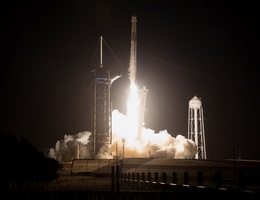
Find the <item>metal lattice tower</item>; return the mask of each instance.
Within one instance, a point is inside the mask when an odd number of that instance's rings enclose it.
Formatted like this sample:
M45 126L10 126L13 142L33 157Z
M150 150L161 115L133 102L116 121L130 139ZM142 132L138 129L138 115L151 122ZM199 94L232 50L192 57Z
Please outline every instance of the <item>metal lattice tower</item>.
M194 96L189 102L188 122L188 139L194 141L197 146L197 150L198 150L197 154L195 156L196 159L206 159L206 144L205 140L204 121L203 112L202 103L200 99L198 97Z
M91 108L91 130L93 142L93 153L92 157L94 158L99 153L102 147L102 153L109 153L109 146L112 142L111 123L111 117L110 94L110 88L112 83L122 75L117 75L110 79L110 70L103 68L102 61L102 36L100 39L100 67L92 71L92 79L87 86L87 90L91 92L92 101Z
M111 134L110 117L110 82L110 72L109 70L105 70L102 68L100 68L94 71L94 80L92 95L93 95L92 104L93 102L92 113L92 131L94 143L94 155L95 157L98 153L101 147L103 148L102 150L106 152L109 152L109 147Z

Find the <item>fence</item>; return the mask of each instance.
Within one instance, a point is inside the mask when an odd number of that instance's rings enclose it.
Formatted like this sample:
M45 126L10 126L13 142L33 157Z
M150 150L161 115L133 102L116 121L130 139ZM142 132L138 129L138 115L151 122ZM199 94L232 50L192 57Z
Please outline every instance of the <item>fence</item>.
M97 177L111 177L111 167L119 166L119 172L122 179L129 179L129 174L132 180L133 174L140 179L146 175L147 179L150 175L152 181L160 180L168 183L172 182L174 176L177 181L178 179L178 184L186 184L187 182L192 185L196 185L199 179L205 185L215 188L216 178L221 179L221 185L228 187L231 185L237 185L238 178L246 179L245 180L248 186L259 186L260 180L260 162L243 161L238 161L235 163L229 160L188 160L166 159L132 158L132 159L117 160L115 159L78 159L64 165L66 175L91 175ZM217 171L219 175L216 175ZM204 178L198 178L202 176ZM165 181L161 180L165 178Z
M111 172L111 167L114 166L118 166L116 165L122 166L122 160L110 159L76 159L71 162L64 165L66 170L65 169L65 173L72 175L82 175L101 176L109 176L109 175Z
M140 190L142 191L147 190L151 191L168 192L175 192L167 194L175 194L171 197L177 197L175 195L177 191L182 196L184 194L191 194L192 198L206 199L210 198L217 199L225 198L230 199L239 199L237 198L246 199L254 199L260 197L260 190L255 190L251 192L246 190L246 180L244 172L238 172L238 186L237 190L233 190L232 187L226 188L222 188L222 179L221 172L217 171L214 177L215 182L215 186L211 188L204 186L203 172L197 172L197 184L192 187L189 183L189 172L184 172L184 180L182 185L178 184L177 177L177 173L175 172L172 173L172 182L167 182L167 176L165 172L162 172L161 179L160 181L159 177L159 173L154 171L154 175L150 172L147 173L147 179L145 173L119 173L119 166L116 166L116 172L114 166L111 167L111 191L119 194L120 189L124 190L126 186L134 191Z

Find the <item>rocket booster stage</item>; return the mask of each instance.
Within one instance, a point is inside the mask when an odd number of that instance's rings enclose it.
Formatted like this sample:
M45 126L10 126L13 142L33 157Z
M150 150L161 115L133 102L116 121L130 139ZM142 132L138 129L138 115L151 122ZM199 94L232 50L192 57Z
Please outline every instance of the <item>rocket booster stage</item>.
M137 31L136 26L137 20L136 16L132 16L131 23L132 21L131 34L131 41L130 58L129 74L129 78L131 83L135 83L136 79L136 72L137 72L136 68L137 64L136 65L137 45Z

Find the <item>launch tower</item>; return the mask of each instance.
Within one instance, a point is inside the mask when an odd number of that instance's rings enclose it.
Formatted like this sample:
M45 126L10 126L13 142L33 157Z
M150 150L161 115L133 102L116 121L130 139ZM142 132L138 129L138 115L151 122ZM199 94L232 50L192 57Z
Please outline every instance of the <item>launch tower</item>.
M100 37L100 66L92 71L92 78L89 84L87 84L87 88L91 93L92 100L91 111L91 130L93 142L93 154L92 156L94 159L101 149L103 153L109 153L109 146L112 142L111 123L111 117L110 94L110 88L112 83L122 75L117 75L110 79L110 70L103 68L102 59L102 37Z
M194 96L189 102L188 122L188 139L194 141L197 146L197 150L198 150L197 154L195 156L196 159L206 159L206 145L205 140L204 121L203 112L202 103L200 99L198 97Z

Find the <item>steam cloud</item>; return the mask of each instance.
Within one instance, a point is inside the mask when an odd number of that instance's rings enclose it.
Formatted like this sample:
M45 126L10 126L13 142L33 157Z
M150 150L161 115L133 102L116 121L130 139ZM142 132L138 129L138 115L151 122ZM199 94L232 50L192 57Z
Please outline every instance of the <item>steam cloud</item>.
M170 135L166 130L155 133L153 130L143 127L141 137L138 141L136 138L136 134L131 133L128 128L127 117L121 113L117 109L112 112L113 141L110 147L110 151L112 155L102 151L102 148L96 157L100 159L113 158L116 154L116 143L118 146L118 156L123 156L123 144L122 140L125 139L124 148L124 157L149 157L172 158L193 158L197 152L197 148L195 144L192 140L187 139L183 136L179 135L175 138ZM49 154L50 157L60 158L62 154L66 154L70 156L70 158L77 158L84 159L91 158L90 156L93 150L93 142L91 139L91 132L86 131L73 135L64 135L64 139L56 142L55 148L50 149Z

